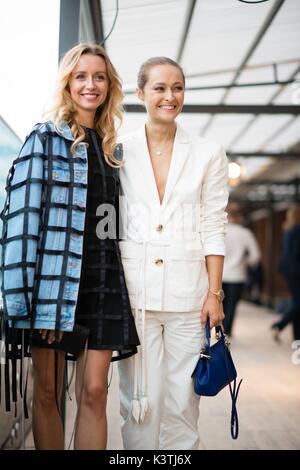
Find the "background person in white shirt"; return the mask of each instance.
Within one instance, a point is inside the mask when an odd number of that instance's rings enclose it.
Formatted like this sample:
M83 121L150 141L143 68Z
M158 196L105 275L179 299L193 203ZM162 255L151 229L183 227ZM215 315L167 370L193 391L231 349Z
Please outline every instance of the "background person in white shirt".
M228 224L225 238L226 256L224 261L223 280L223 288L225 295L223 303L225 318L223 322L224 330L227 335L231 336L232 329L237 305L241 297L243 289L247 279L247 268L256 266L260 260L260 251L253 233L247 228L242 225L242 214L240 208L235 205L231 205L228 211Z

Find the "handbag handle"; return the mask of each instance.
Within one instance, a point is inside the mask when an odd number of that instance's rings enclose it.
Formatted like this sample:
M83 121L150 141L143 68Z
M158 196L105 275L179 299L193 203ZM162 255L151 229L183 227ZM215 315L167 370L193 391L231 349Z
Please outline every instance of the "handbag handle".
M210 319L207 319L206 326L206 348L207 346L208 351L208 355L210 356L211 340ZM226 344L225 337L223 330L221 326L217 325L218 326L215 326L216 335L217 339L219 336L224 337L224 341ZM204 346L202 350L206 349Z
M211 333L210 330L210 320L208 319L206 323L206 338L210 344ZM216 325L215 328L216 334L221 334L219 335L224 336L223 330L221 326L220 325Z

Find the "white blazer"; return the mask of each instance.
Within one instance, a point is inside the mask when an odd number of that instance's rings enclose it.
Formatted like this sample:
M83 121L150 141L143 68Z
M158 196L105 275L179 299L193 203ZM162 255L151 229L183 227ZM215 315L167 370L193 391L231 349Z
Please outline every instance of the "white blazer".
M227 180L228 176L228 162L225 152L221 146L204 138L189 136L178 124L176 132L168 178L162 203L160 202L146 140L144 124L140 129L120 138L123 148L124 166L120 169L121 195L120 207L123 229L123 239L120 243L121 254L132 308L144 310L189 312L200 309L208 287L208 279L205 259L207 255L225 255L225 247L224 240L227 215L224 210L228 200Z

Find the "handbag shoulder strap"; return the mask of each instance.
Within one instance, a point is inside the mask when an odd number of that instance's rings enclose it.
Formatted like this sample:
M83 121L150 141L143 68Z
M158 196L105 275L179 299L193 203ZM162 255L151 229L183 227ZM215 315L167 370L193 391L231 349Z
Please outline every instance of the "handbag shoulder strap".
M234 379L233 384L233 388L231 382L228 383L232 402L231 415L231 435L233 439L237 439L239 431L238 413L237 411L236 404L241 384L243 380L243 379L240 380L238 385L237 387L236 379ZM229 378L229 369L227 359L227 354L224 354L227 373L227 374ZM221 332L221 334L224 338L224 345L226 348L225 337L225 336L221 327L219 327Z
M239 431L239 427L238 416L236 405L237 399L241 384L243 380L244 379L241 379L237 387L236 384L236 379L234 379L233 385L233 389L231 383L229 383L230 394L231 396L232 401L231 418L231 435L233 439L237 439Z

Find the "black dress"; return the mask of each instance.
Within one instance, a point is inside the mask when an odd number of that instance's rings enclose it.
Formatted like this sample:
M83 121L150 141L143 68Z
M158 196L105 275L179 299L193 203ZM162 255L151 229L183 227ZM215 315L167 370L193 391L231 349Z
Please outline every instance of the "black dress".
M88 182L85 225L83 243L82 264L78 295L75 313L75 323L89 328L88 349L114 351L112 361L122 359L137 353L137 347L140 343L130 305L118 242L119 196L119 178L118 169L111 167L103 157L101 141L95 130L89 128L85 128L88 145ZM52 349L56 346L42 339L40 334L35 330L30 344L39 347ZM105 223L108 219L107 214L104 210L102 215L97 215L97 208L100 212L103 208L102 203L114 211L115 215L111 217L109 224ZM106 232L110 228L112 236L99 238L101 221ZM71 355L66 355L67 359L72 359Z
M110 166L103 157L101 142L97 134L93 129L85 128L88 145L88 185L81 275L75 315L75 322L81 325L87 326L90 330L88 349L105 350L112 350L117 351L112 360L122 359L136 353L139 342L134 320L131 310L117 238L118 220L119 177L117 169ZM115 211L109 220L108 213L103 210L102 215L95 215L101 204L113 205ZM101 220L105 233L110 229L114 238L98 238L96 229L100 232Z

